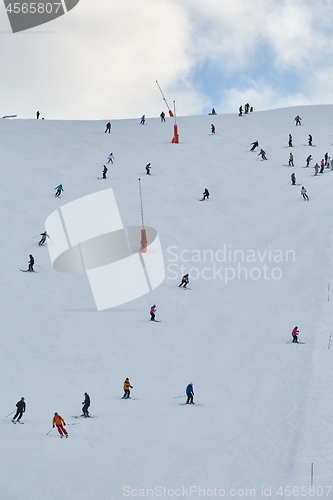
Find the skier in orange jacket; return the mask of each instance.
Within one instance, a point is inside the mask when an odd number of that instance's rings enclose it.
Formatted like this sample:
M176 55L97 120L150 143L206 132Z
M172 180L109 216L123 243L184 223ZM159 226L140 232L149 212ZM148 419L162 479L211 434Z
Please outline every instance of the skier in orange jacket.
M64 427L66 424L63 418L58 413L54 413L54 416L52 422L53 428L56 426L59 433L62 438L64 434L65 435L67 439L68 435L68 434L65 428Z
M130 383L130 382L128 378L126 378L123 385L124 393L124 397L123 395L122 399L128 399L130 396L130 389L133 388Z

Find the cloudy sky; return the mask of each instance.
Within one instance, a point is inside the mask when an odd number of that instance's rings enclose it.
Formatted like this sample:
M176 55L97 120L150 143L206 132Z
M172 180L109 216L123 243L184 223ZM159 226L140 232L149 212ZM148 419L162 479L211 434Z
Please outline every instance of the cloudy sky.
M329 0L89 0L80 0L79 4L64 16L42 26L20 33L12 34L3 1L0 5L1 96L0 115L15 114L22 118L34 117L37 108L46 119L108 119L157 116L166 107L156 84L157 79L171 108L175 99L179 115L208 113L213 106L220 113L236 112L240 104L249 103L259 110L302 104L333 103L333 2Z

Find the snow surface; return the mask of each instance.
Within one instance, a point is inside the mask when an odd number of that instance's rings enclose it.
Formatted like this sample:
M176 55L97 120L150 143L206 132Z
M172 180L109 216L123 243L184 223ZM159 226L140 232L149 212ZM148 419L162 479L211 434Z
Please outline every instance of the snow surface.
M113 121L111 134L104 134L105 121L0 120L0 153L2 185L1 388L2 402L0 496L1 500L110 499L141 497L185 498L222 497L243 498L264 498L262 487L275 499L300 497L300 490L287 488L304 486L302 498L333 498L333 488L310 492L310 470L314 462L314 487L333 485L333 397L331 332L333 295L328 301L328 285L332 281L332 201L333 173L329 170L315 179L313 166L328 151L333 157L332 106L313 106L274 110L242 116L232 115L185 117L177 119L181 144L171 144L174 122L149 119L143 127L138 120ZM52 268L46 247L36 245L48 214L65 203L112 186L124 225L141 225L138 177L142 178L145 224L158 230L165 258L166 278L158 289L128 304L97 313L86 276L57 273ZM223 250L256 251L255 262L221 261ZM21 397L26 397L27 409L22 425L13 425L7 416ZM60 439L56 429L48 434L55 410L65 418L70 439ZM91 419L78 419L85 390L91 395ZM182 406L187 383L194 382L195 401L203 406ZM97 180L110 152L116 157L106 180ZM269 159L262 162L256 152L249 152L249 144L258 139ZM129 376L134 400L122 401L122 383ZM295 169L288 168L288 133L293 134ZM190 291L180 290L176 285L184 272L191 272ZM293 326L298 325L303 345L289 345ZM34 254L37 274L23 273L30 253ZM156 302L158 323L149 322L149 308ZM213 261L195 262L205 250L213 252ZM60 200L54 198L54 188L61 182L65 190ZM311 197L308 203L300 198L300 188L303 184ZM210 201L199 202L205 186L211 191ZM309 153L315 158L309 169L302 168ZM299 186L287 184L294 170ZM313 137L314 148L306 147L309 132ZM302 116L302 126L295 127L295 115ZM145 165L150 161L152 176L145 175ZM211 122L216 125L216 136L209 135ZM237 280L237 263L244 269Z

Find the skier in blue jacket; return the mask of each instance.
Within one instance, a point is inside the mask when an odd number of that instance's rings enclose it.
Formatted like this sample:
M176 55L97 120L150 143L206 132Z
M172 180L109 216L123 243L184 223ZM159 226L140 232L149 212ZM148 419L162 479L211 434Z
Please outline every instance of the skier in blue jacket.
M193 387L193 383L189 383L187 387L186 386L186 391L187 399L186 404L194 404L193 399L194 394Z
M57 190L55 194L55 197L60 197L63 190L62 184L58 185L55 189Z

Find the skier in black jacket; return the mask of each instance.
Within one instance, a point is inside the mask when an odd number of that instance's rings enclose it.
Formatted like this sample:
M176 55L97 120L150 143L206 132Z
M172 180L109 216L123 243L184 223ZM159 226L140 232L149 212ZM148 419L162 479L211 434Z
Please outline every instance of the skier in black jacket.
M24 412L25 412L26 406L25 401L23 396L17 404L16 403L17 410L12 420L12 422L15 422L16 418L19 423L20 421L20 420Z
M34 258L30 253L29 257L30 259L28 265L28 271L30 272L34 272L33 266L34 264Z
M84 393L85 398L83 404L82 410L84 418L85 417L89 417L89 414L88 409L90 406L90 398L87 392Z

